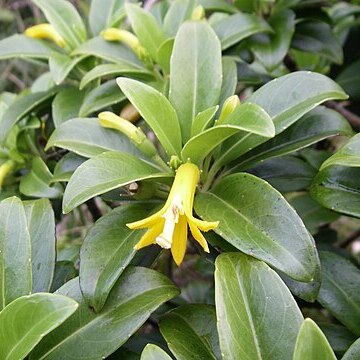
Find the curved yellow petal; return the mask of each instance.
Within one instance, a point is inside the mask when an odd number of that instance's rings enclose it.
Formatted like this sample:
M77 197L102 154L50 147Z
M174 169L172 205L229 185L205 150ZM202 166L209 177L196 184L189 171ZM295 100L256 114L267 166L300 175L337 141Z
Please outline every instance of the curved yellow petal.
M154 243L157 236L159 236L162 231L164 223L165 222L160 220L159 222L152 227L144 234L140 240L134 247L135 250L138 250L142 248L150 245Z
M131 223L127 223L126 226L131 229L136 229L149 228L153 226L159 221L163 220L162 216L166 211L166 204L162 209L146 218Z
M175 227L171 249L171 251L173 258L175 262L178 266L182 263L185 253L186 249L188 229L187 220L185 215L180 215L179 218L178 222Z
M207 242L203 235L201 233L197 226L194 223L190 222L189 223L190 230L195 240L201 245L205 252L210 253Z
M193 222L201 231L205 231L206 232L210 230L212 230L218 226L219 222L220 221L210 222L198 219L192 216L191 216L187 218L189 222Z

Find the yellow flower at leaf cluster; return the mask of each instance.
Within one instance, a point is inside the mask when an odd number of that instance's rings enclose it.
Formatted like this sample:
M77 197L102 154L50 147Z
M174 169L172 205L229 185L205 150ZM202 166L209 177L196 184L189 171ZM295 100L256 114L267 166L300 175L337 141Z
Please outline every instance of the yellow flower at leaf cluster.
M61 36L55 29L53 26L47 23L42 23L44 24L40 24L27 28L24 33L26 36L39 39L45 39L53 41L53 42L59 46L59 47L64 48L66 44L64 40Z
M177 265L180 265L183 260L185 254L188 232L188 226L195 240L201 245L205 252L209 252L208 244L200 231L208 231L218 227L218 222L209 222L196 219L193 215L193 202L196 189L200 176L200 170L196 165L189 163L180 165L177 170L176 175L167 200L163 208L156 213L142 220L127 224L130 229L136 229L149 228L135 247L136 251L152 244L157 244L163 248L170 249L174 260Z

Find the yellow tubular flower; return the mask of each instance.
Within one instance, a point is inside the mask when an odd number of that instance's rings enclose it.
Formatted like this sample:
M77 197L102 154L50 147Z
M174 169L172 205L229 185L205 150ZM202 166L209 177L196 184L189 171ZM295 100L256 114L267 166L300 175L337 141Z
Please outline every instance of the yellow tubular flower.
M195 240L201 245L205 252L210 252L206 240L200 231L212 230L218 226L218 222L210 222L204 221L194 218L192 214L194 197L196 189L200 176L200 170L195 164L187 163L180 166L177 171L172 187L167 200L162 209L156 213L142 220L127 224L130 229L136 229L149 228L135 247L136 251L151 244L157 244L163 248L167 249L171 249L172 255L176 264L180 265L184 258L186 247L188 229L188 225Z
M66 44L64 40L60 35L50 24L44 23L42 24L36 25L29 28L25 30L24 34L29 37L41 39L47 39L52 41L58 45L59 47L64 48Z

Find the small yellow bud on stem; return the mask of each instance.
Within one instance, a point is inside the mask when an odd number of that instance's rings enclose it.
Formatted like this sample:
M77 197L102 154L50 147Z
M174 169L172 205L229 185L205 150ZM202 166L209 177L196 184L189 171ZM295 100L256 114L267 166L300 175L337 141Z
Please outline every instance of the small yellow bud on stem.
M9 160L0 166L0 191L1 189L5 179L15 166L15 162L13 160Z
M64 48L66 44L65 41L52 25L45 23L41 24L39 24L31 27L25 30L24 34L29 37L40 39L47 39L52 41L58 45L59 47Z
M237 95L233 95L233 96L228 97L223 104L219 119L217 120L216 125L220 125L225 119L228 115L229 115L234 111L236 107L240 105L240 101L238 96Z
M203 7L204 6L199 5L195 7L191 15L191 20L201 20L205 18L205 11Z

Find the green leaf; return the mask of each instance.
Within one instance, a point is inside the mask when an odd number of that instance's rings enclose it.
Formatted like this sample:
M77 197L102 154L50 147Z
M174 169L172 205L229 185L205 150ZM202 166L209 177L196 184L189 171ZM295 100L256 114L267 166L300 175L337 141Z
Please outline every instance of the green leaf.
M222 70L223 74L222 83L219 104L221 108L223 104L227 98L235 94L235 92L238 80L236 62L231 58L222 57Z
M205 10L214 11L219 11L227 13L233 13L237 12L237 10L233 5L228 3L221 0L199 0L199 4L203 6Z
M85 93L80 91L74 87L69 87L71 88L66 88L58 92L54 99L52 103L52 117L54 124L57 129L60 125L64 122L70 119L78 117L80 109Z
M126 267L136 254L134 247L144 233L141 231L128 229L126 224L140 219L149 215L149 208L143 205L130 204L119 207L99 219L86 235L81 250L80 256L81 260L80 267L80 284L83 295L89 304L95 311L99 312L103 306L111 289Z
M170 74L170 63L174 45L174 38L169 38L162 43L159 48L157 54L158 63L166 74Z
M329 342L331 346L335 353L340 354L344 354L346 351L357 338L355 335L342 325L333 324L329 323L320 323L319 325ZM355 358L353 359L350 360L356 360ZM346 359L349 360L351 359Z
M181 144L181 136L178 118L174 109L165 96L155 89L150 86L134 80L125 78L118 78L117 82L122 91L138 111L151 128L169 156L174 155L180 156Z
M61 0L32 0L43 12L49 22L63 38L70 49L74 49L75 48L85 41L87 36L85 26L80 16L73 5L69 1Z
M262 262L240 253L228 253L217 256L215 275L215 297L218 329L220 341L221 352L224 359L272 359L276 360L289 359L294 348L297 334L303 319L300 311L294 299L286 286L275 272Z
M265 34L260 34L252 38L251 43L251 47L254 52L255 56L265 67L267 69L271 71L281 64L289 49L290 44L295 28L295 15L293 11L286 9L273 13L268 20L270 25L273 29L275 33Z
M79 117L85 117L93 113L103 109L121 102L121 101L125 100L125 95L121 92L116 84L116 80L112 80L99 85L101 86L96 87L85 95L84 99L79 111Z
M189 140L184 146L181 153L183 161L187 161L189 157L194 164L200 165L203 159L222 142L233 135L237 134L236 151L239 152L239 147L242 146L241 142L245 140L249 135L254 133L266 137L270 137L275 135L275 130L271 119L265 111L257 105L248 103L239 106L219 125L206 130ZM222 153L219 161L225 163L231 160L231 155L236 156L232 154Z
M118 42L114 42L106 41L101 37L95 37L78 47L72 52L72 56L79 55L94 56L105 60L110 62L123 64L126 63L131 66L139 66L140 68L144 68L142 64L135 54L129 48L122 44Z
M357 134L351 138L345 145L332 156L325 161L321 166L320 170L322 170L329 166L340 165L338 166L356 167L360 167L360 134Z
M228 115L222 123L225 125L232 124L236 124L247 123L244 127L245 132L241 132L231 137L229 140L225 141L220 150L216 156L214 167L218 168L230 162L238 157L242 154L248 152L255 144L260 140L258 139L263 139L262 141L275 135L275 129L271 118L260 106L250 103L239 105L230 115Z
M342 358L341 360L358 360L360 357L360 338L354 342L346 352Z
M292 42L292 47L304 51L319 54L324 56L337 64L341 64L343 61L343 50L339 41L332 31L331 27L327 23L317 20L306 20L299 22L296 26L296 30Z
M195 199L195 210L200 217L209 221L220 221L218 226L214 231L241 251L266 262L296 280L303 281L311 281L314 275L317 264L316 252L313 240L300 218L293 209L286 201L281 194L264 181L252 175L244 173L240 173L228 176L219 181L210 192L200 193Z
M32 287L31 264L31 246L29 233L27 227L27 222L23 205L21 201L15 197L10 197L0 202L0 311L9 303L21 296L30 294Z
M40 157L33 157L32 164L30 172L21 178L20 183L20 187L19 189L22 194L32 197L45 197L53 199L62 197L63 191L63 187L59 184L54 184L50 185L52 182L53 176L44 162Z
M125 6L126 13L129 18L132 27L142 46L147 49L151 57L155 61L157 61L157 52L160 46L166 39L165 35L162 29L159 25L154 17L149 11L145 11L137 5L129 3L126 3Z
M54 130L46 146L46 150L54 146L63 148L71 151L81 156L88 157L92 157L100 154L106 151L111 150L123 151L135 155L141 156L135 145L132 144L128 138L119 132L114 130L105 128L100 125L98 118L76 118L67 121Z
M304 320L304 321L300 329L298 336L294 353L293 360L302 360L306 359L319 360L336 360L336 357L332 349L325 336L315 322L309 318Z
M55 83L50 72L45 72L35 79L30 89L32 93L43 92L48 91L55 87Z
M252 94L246 101L258 104L271 116L275 125L277 134L281 132L295 122L302 116L322 102L334 99L344 100L348 97L338 85L331 79L321 74L302 71L298 71L273 80L263 86Z
M63 201L63 210L66 214L79 205L91 198L133 182L150 178L164 178L172 175L163 173L153 166L133 155L128 154L124 152L116 152L110 151L104 153L89 160L84 163L75 171L68 184L65 191Z
M360 60L358 60L348 66L342 71L340 73L336 78L336 82L338 82L352 98L356 99L360 99L360 90L358 85L360 80Z
M112 76L112 77L121 75L125 75L129 76L133 78L146 79L144 80L152 79L153 77L152 73L144 68L142 69L136 66L130 65L128 63L120 64L120 60L117 64L105 64L99 65L95 67L87 73L85 75L82 79L79 88L82 89L86 86L91 82L100 78L108 76Z
M123 344L146 320L155 309L178 294L178 289L163 275L153 270L138 267L126 269L112 290L107 302L101 312L97 314L89 308L82 296L78 281L78 279L74 279L63 286L58 292L74 299L80 304L79 309L70 318L43 340L34 350L30 358L34 360L67 358L84 359L99 359L107 357Z
M197 114L192 124L191 133L191 138L201 133L207 129L210 125L213 119L219 108L219 106L213 106Z
M231 171L241 171L250 167L259 162L296 151L317 142L332 136L339 135L349 136L353 134L353 130L345 118L336 111L324 107L320 107L311 111L305 115L298 121L280 134L257 147L240 158L236 160L236 166Z
M360 184L358 180L360 175L360 167L330 166L319 172L314 179L310 189L312 197L323 206L332 210L352 216L360 217Z
M271 31L270 26L260 17L254 14L237 13L212 24L212 26L216 34L220 38L222 50L224 50L246 38L257 33L262 32L266 32Z
M78 305L75 301L62 295L48 294L43 293L41 294L35 294L21 297L9 304L0 314L0 342L2 345L0 349L0 358L4 360L17 360L25 358L32 349L40 342L43 337L64 322L77 309Z
M171 60L170 87L169 99L177 113L181 127L182 139L184 143L189 139L192 123L197 114L217 104L219 99L221 89L222 77L221 50L219 41L212 29L206 22L197 22L186 22L180 28L176 36Z
M41 199L33 201L24 201L24 207L27 220L27 225L31 241L31 254L32 276L32 292L49 292L54 273L55 263L55 225L54 212L48 199Z
M268 160L257 165L249 169L248 172L266 181L276 189L283 193L302 190L308 187L316 174L316 170L304 161L294 156L284 156L277 158Z
M32 59L46 60L49 59L50 55L53 50L53 48L45 41L40 40L31 38L21 34L15 34L0 41L0 59L22 58L25 59L29 58Z
M49 61L49 66L52 77L56 85L58 85L62 83L70 73L85 57L84 55L73 58L61 53L56 52L52 52Z
M48 102L55 95L59 88L53 88L52 90L45 92L39 92L26 95L20 96L11 104L3 116L0 120L0 144L4 144L5 141L10 131L15 124L22 119Z
M76 154L72 152L70 152L61 158L57 163L54 169L54 172L52 181L55 182L68 182L70 178L73 173L81 164L87 160L87 159Z
M141 354L141 359L139 360L171 360L171 357L163 350L159 347L153 344L147 344Z
M215 360L220 358L219 342L216 327L216 316L215 309L211 306L200 304L195 304L191 305L186 305L179 307L162 317L160 323L160 328L161 332L168 344L171 351L178 360L198 359L199 360Z
M319 227L330 223L337 220L341 215L323 207L313 200L308 193L305 193L300 195L293 197L288 201L295 209L302 219L306 227L312 234L316 233Z
M360 295L359 291L360 281L360 270L350 261L334 253L323 251L320 255L322 274L322 282L318 298L318 302L324 307L337 319L356 335L360 336Z
M124 8L124 0L92 0L90 9L89 18L89 24L93 35L96 36L103 30L112 26L115 25L121 14L125 17Z

